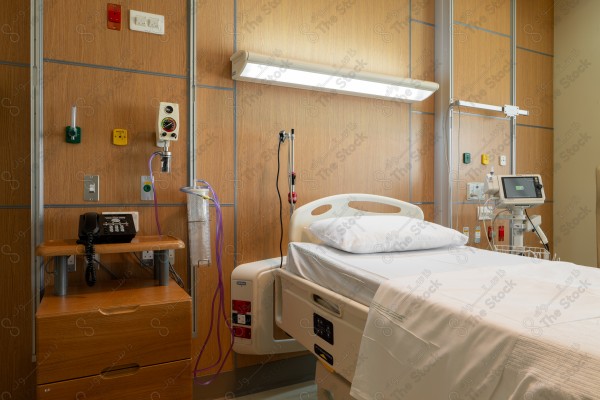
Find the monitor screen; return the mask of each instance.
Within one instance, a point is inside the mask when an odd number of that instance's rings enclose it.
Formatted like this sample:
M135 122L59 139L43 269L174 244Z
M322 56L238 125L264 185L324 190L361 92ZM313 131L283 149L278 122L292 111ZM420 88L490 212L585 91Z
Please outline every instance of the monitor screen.
M531 176L525 177L502 177L502 184L504 192L504 198L509 199L536 198L540 198L543 196L537 191L536 193L536 184L535 177Z

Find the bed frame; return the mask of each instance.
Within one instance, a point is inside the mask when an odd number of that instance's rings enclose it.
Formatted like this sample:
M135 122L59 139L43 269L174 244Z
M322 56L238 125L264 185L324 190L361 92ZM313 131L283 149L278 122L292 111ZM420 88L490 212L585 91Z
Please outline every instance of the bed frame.
M279 268L280 258L275 258L242 265L235 268L232 274L232 321L237 334L234 344L234 351L244 354L271 354L297 351L307 349L324 362L317 369L320 388L326 388L331 394L335 387L337 398L346 398L355 369L361 340L368 313L368 307ZM388 197L366 194L342 194L319 199L298 208L291 217L289 236L290 242L301 242L320 243L307 228L313 222L327 218L373 215L402 215L424 220L423 212L418 206ZM273 314L277 325L291 337L276 339L274 335ZM244 313L239 309L241 304L251 305L251 309ZM327 332L333 337L325 339L318 335L322 332ZM317 323L328 325L315 329L315 318Z
M330 371L334 371L348 381L352 381L363 331L367 320L368 307L288 272L284 269L276 269L275 274L275 318L277 325L319 358ZM319 243L310 234L307 228L311 223L325 218L370 215L402 215L424 220L423 212L419 207L406 202L386 197L366 194L347 194L328 197L311 202L297 209L293 214L290 225L290 242L306 242ZM394 208L393 212L367 211L369 209L380 209L382 205ZM368 207L359 209L355 207L357 203ZM316 212L328 207L326 212L317 214Z

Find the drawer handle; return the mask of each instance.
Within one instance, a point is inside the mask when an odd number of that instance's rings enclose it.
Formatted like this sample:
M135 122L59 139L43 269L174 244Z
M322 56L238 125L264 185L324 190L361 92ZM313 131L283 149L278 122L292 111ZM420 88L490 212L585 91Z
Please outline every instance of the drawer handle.
M139 364L135 363L127 364L116 366L109 367L102 370L100 374L103 379L112 379L127 376L133 375L138 372L140 368Z
M116 307L105 309L99 309L99 312L104 315L111 315L124 314L136 312L140 305L133 305L131 306L126 306Z

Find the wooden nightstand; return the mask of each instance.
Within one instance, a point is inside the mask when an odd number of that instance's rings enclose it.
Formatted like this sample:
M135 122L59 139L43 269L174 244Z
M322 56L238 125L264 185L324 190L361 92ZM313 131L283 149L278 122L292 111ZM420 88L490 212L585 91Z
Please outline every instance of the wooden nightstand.
M99 282L93 287L71 287L67 296L47 293L40 304L36 316L37 372L37 398L41 400L52 399L128 399L192 399L191 358L191 297L173 281L163 287L153 280L124 280ZM97 245L97 252L116 252L112 246L122 246L118 252L139 251L121 244L111 245ZM73 253L69 246L62 254L42 254L48 256L60 256ZM146 249L157 248L145 242ZM39 246L37 254L43 253Z

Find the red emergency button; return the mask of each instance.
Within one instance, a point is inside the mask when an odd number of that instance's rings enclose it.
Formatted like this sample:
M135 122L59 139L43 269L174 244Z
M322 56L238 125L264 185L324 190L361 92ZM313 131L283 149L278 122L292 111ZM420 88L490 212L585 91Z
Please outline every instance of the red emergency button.
M238 300L232 300L232 310L237 313L240 314L246 314L251 313L251 303L250 301Z
M234 332L234 336L237 337L247 339L251 339L251 329L247 327L243 327L235 326L233 328Z

